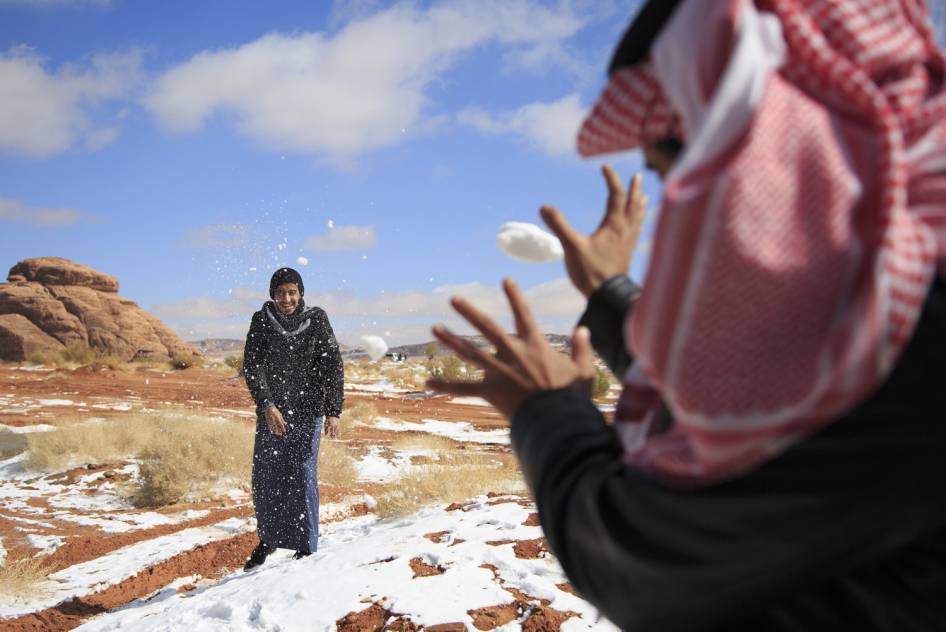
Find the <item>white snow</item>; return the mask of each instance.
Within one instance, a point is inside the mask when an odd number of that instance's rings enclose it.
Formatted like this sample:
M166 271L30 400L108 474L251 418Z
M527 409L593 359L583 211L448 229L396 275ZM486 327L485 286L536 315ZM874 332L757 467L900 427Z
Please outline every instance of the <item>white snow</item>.
M26 538L30 546L40 549L39 555L47 555L55 551L62 543L64 539L63 537L51 535L45 535L29 534Z
M71 406L75 403L71 400L65 399L41 399L37 402L44 406L50 407L51 406Z
M6 555L6 551L4 547L2 542L2 538L0 538L0 564L1 566L4 562Z
M485 406L489 407L493 406L489 402L482 398L478 397L454 397L450 399L450 403L469 405L481 406Z
M361 340L365 346L365 350L372 361L376 361L383 357L389 347L386 342L382 337L374 335L366 335L361 337Z
M36 425L19 427L0 424L0 430L16 434L23 434L47 432L53 431L58 428L55 426L44 424L40 424Z
M237 571L220 582L181 594L165 589L149 600L140 600L86 622L79 631L137 630L186 630L190 632L279 630L285 632L309 630L335 632L336 621L350 612L363 610L375 601L425 627L445 622L460 622L475 630L469 610L514 602L514 597L503 589L490 570L480 564L493 564L506 586L518 588L533 597L551 599L551 607L580 613L562 626L564 631L595 630L614 632L617 628L599 618L593 606L555 586L566 580L555 558L516 559L512 545L492 546L485 542L506 539L532 539L541 536L541 528L521 525L534 509L514 503L491 504L482 496L464 511L427 510L410 518L382 521L366 516L323 526L318 553L299 561L291 560L291 551L277 551L261 569L247 574ZM414 578L409 563L415 556L446 570L442 575ZM443 531L449 532L442 543L434 543L423 535ZM498 628L506 632L521 630L521 620Z
M135 575L146 567L159 563L202 544L231 537L256 527L251 520L231 518L211 526L185 529L172 534L138 542L90 561L74 565L50 575L46 593L33 599L7 598L0 599L0 617L12 617L53 606L75 595L84 595L99 591Z
M558 260L564 256L563 249L558 239L535 224L520 222L507 222L501 226L497 236L497 241L501 250L514 259L531 263L540 263Z
M301 266L307 266L309 262L309 261L306 257L302 256L301 256L296 259L297 264Z
M442 421L431 419L425 419L420 422L397 421L384 417L379 417L373 425L377 428L399 432L404 431L414 431L440 435L463 442L502 444L509 444L509 431L505 429L493 431L478 431L471 423Z

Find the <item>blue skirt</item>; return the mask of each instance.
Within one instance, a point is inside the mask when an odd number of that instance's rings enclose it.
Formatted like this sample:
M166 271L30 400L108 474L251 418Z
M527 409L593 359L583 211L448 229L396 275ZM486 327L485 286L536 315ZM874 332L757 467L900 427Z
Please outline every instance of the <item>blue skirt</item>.
M272 435L261 415L257 422L253 460L252 483L253 498L260 540L270 546L314 553L317 548L319 521L319 491L317 477L317 459L324 416L292 421L287 414L287 431L283 437Z

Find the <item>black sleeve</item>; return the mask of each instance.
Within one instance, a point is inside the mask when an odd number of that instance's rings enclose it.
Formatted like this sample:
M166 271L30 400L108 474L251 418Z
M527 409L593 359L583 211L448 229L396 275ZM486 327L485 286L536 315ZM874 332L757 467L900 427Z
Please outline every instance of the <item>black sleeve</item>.
M926 531L946 525L945 405L940 397L937 415L922 414L923 402L918 402L894 424L889 416L906 392L836 423L753 472L732 481L697 490L677 490L655 482L624 463L621 443L591 402L575 391L567 389L540 393L525 402L512 420L512 442L537 504L546 538L577 590L624 630L672 630L737 629L725 626L743 619L765 623L744 629L829 629L816 613L837 613L837 603L859 604L841 617L877 618L895 623L875 629L938 629L933 627L898 627L898 618L946 617L941 591L946 581L942 558L935 573L911 585L899 578L895 592L872 576L844 575L865 564L887 558ZM793 611L787 597L817 587L805 605ZM915 593L932 590L940 597L924 600ZM927 572L929 559L912 566ZM831 591L823 588L828 581L836 581Z
M578 324L590 329L592 346L618 379L622 378L632 361L624 345L623 326L628 311L632 309L640 293L640 288L625 275L617 275L606 280L589 298L588 305Z
M251 395L260 410L273 401L266 376L265 329L262 312L258 312L253 315L244 348L243 369L245 380Z
M339 417L342 411L344 398L344 367L338 344L326 313L319 309L317 315L320 334L322 341L322 351L316 360L319 365L319 372L324 396L325 412L327 416Z

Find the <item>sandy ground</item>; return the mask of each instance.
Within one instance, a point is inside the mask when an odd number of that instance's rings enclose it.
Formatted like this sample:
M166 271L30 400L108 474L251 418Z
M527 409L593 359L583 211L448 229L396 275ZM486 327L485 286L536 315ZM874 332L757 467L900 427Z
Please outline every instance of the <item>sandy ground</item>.
M92 617L172 587L183 592L221 577L240 566L256 543L251 498L235 490L213 500L148 510L129 508L114 491L136 474L134 463L89 463L47 476L27 472L10 457L25 447L25 433L96 417L104 419L131 413L174 409L221 417L247 424L254 423L253 405L242 379L226 371L195 368L180 371L85 369L50 370L0 364L0 429L0 457L7 459L0 474L0 553L8 562L40 555L61 588L44 597L6 605L0 612L1 630L69 630ZM346 406L371 399L385 422L378 427L348 425L343 438L366 449L426 430L424 424L436 423L435 433L459 428L482 449L508 451L504 420L490 407L472 398L453 400L406 389L387 388L365 381L346 386ZM485 610L474 617L476 629L493 629L511 621L528 609L529 630L555 630L573 614L558 612L525 595L517 594L513 604ZM354 490L322 486L323 523L343 520L369 512L365 499L384 490L384 482L367 482ZM337 622L340 630L413 629L379 604L367 604L364 610L353 612ZM548 551L542 538L513 543L518 557L534 557ZM410 564L417 577L442 572L418 559ZM538 514L530 514L529 524L538 525ZM531 506L529 498L518 501Z

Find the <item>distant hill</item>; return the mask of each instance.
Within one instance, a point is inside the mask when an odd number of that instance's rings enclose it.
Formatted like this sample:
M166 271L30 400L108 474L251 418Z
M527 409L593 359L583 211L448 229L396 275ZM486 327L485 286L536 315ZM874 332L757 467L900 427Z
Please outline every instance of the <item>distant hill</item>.
M243 352L244 340L218 338L213 338L188 342L207 357L221 359L231 355L236 355ZM409 344L392 347L387 351L393 353L401 353L410 358L426 357L427 348L432 342L437 348L437 355L452 353L452 351L438 341L429 341L422 343ZM566 352L570 349L570 337L562 334L546 334L546 338L555 349ZM352 346L339 343L340 350L343 356L356 358L366 356L364 348L357 346ZM479 347L486 347L490 346L483 336L461 336Z
M422 357L427 355L427 347L432 343L437 346L437 355L451 353L453 351L438 341L429 341L424 343L403 345L390 348L388 352L396 352L405 354L408 357ZM553 348L562 351L567 351L570 347L570 336L559 334L546 334L545 336ZM479 347L489 347L490 345L486 339L482 336L460 336Z

